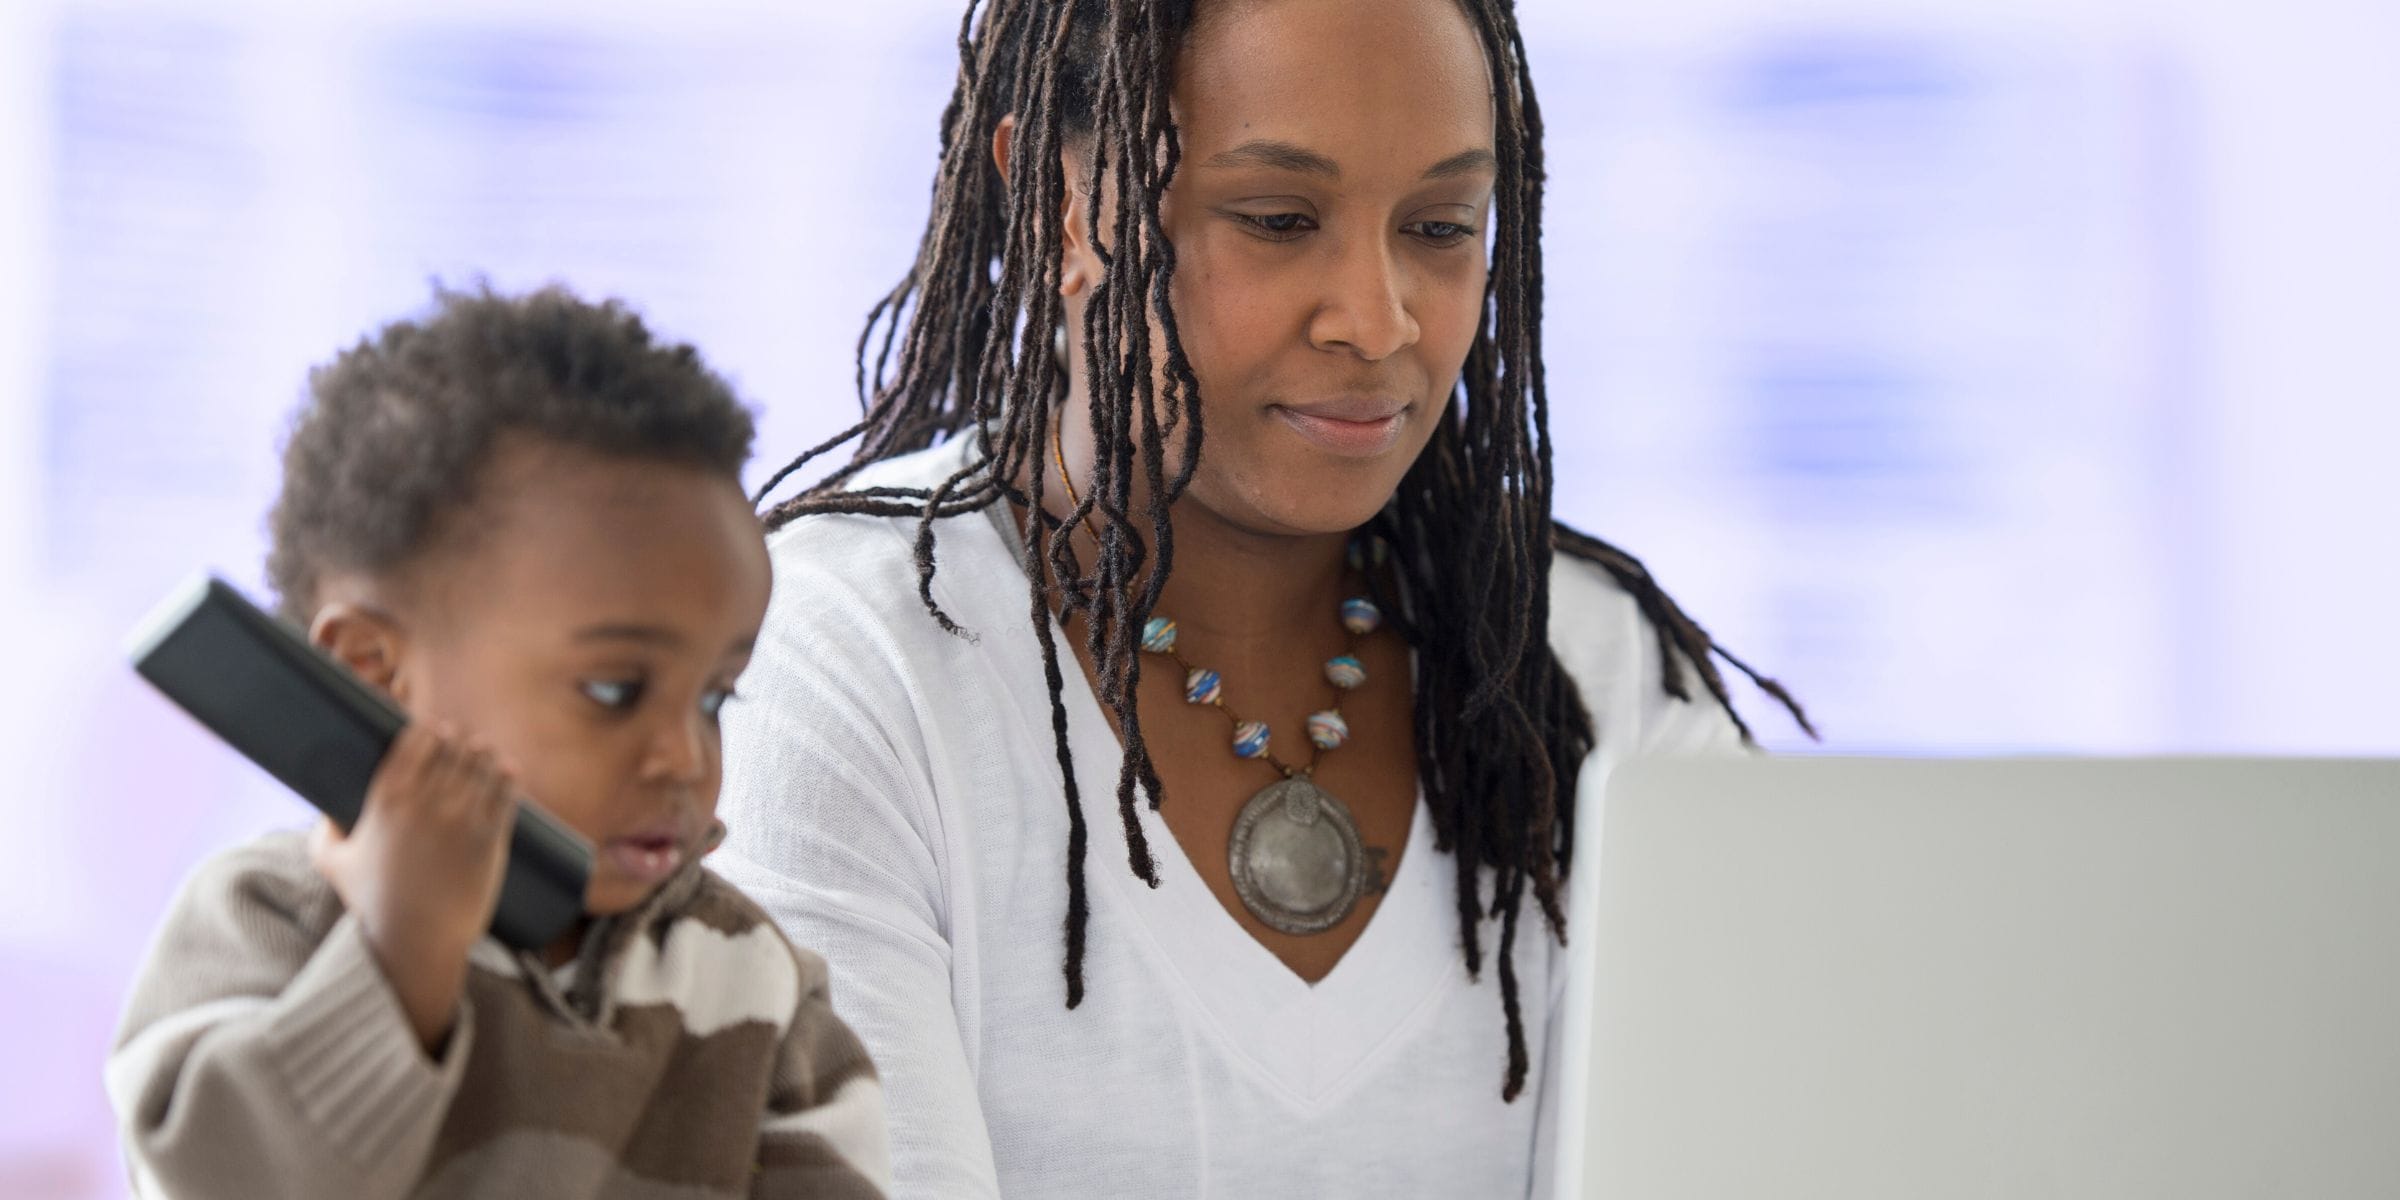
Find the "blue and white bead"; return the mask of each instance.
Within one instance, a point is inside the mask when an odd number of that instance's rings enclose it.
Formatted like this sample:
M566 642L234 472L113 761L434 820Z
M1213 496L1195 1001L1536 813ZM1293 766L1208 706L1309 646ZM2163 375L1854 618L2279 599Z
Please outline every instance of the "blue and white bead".
M1356 597L1344 601L1341 606L1341 622L1354 635L1365 635L1373 632L1379 627L1382 617L1379 608L1371 601L1362 597Z
M1328 660L1324 667L1325 677L1336 687L1345 690L1355 689L1366 681L1366 672L1361 662L1355 656L1343 655Z
M1185 694L1186 701L1193 704L1215 704L1221 695L1221 678L1216 671L1205 668L1192 668L1187 675Z
M1266 723L1255 721L1244 721L1237 726L1234 733L1233 748L1238 756L1247 759L1259 758L1267 753L1269 741L1269 731Z
M1145 623L1141 643L1145 651L1162 654L1171 652L1176 642L1177 626L1173 620L1165 617L1152 617Z
M1333 750L1342 745L1351 734L1345 720L1337 710L1328 710L1313 714L1308 718L1307 728L1310 739L1315 746L1323 750Z

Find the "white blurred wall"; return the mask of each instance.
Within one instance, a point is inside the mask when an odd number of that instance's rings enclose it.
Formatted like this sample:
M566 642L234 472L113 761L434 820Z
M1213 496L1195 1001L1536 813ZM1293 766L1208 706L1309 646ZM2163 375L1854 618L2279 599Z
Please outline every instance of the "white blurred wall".
M1837 749L2400 753L2400 484L2400 366L2388 327L2400 309L2400 75L2385 62L2400 12L2377 0L2299 0L2280 6L2140 0L1684 0L1671 4L1527 0L1524 21L1550 129L1549 368L1565 515L1636 550L1719 636L1811 698ZM0 879L0 972L14 983L0 1006L0 1196L118 1195L97 1066L127 977L178 876L210 849L300 815L297 806L144 693L120 663L116 638L172 581L205 564L255 586L278 431L309 366L381 320L422 305L430 277L621 294L704 351L764 411L762 470L849 419L856 322L913 250L953 63L953 3L587 2L0 2L0 603L15 686L0 690L0 823L22 847ZM1796 740L1754 705L1773 745Z

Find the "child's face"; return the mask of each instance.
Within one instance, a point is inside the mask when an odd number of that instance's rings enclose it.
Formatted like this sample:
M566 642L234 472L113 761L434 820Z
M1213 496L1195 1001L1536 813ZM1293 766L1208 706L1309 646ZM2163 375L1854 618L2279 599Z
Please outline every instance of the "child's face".
M771 576L761 528L737 483L702 469L613 457L526 439L504 440L485 469L482 496L462 517L470 527L448 539L414 574L405 638L391 690L416 717L439 717L496 751L531 798L593 842L596 854L586 906L599 915L633 908L683 863L705 851L722 780L718 712L750 656L767 604Z

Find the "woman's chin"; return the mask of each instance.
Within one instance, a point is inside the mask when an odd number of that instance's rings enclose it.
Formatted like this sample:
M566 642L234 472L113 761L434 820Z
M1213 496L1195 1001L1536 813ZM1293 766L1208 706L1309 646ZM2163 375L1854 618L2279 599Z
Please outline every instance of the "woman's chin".
M1245 428L1209 436L1199 470L1178 507L1196 507L1242 532L1269 537L1306 537L1348 534L1369 522L1390 502L1418 454L1424 450L1423 431L1372 456L1331 453L1283 429L1280 419L1255 430Z
M1199 501L1220 519L1253 534L1276 537L1308 537L1345 535L1366 524L1384 508L1396 490L1397 482L1372 481L1368 486L1338 486L1336 480L1321 477L1307 482L1279 481L1270 486L1242 489L1238 503L1211 503L1197 485L1191 498Z

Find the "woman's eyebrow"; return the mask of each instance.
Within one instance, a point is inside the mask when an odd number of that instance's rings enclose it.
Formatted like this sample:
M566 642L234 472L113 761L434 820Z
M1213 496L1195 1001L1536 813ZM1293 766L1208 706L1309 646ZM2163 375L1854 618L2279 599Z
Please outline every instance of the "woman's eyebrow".
M1445 179L1478 172L1497 169L1497 160L1492 151L1480 147L1455 154L1436 163L1425 172L1423 178L1427 180Z
M1341 169L1333 160L1323 155L1292 143L1265 139L1254 139L1212 156L1205 164L1212 167L1264 167L1318 175L1337 180Z
M1268 139L1254 139L1214 155L1205 164L1211 167L1260 167L1298 172L1337 180L1341 174L1340 166L1329 157L1293 143ZM1490 149L1475 148L1452 155L1434 164L1422 175L1425 180L1437 180L1496 169L1496 158Z

